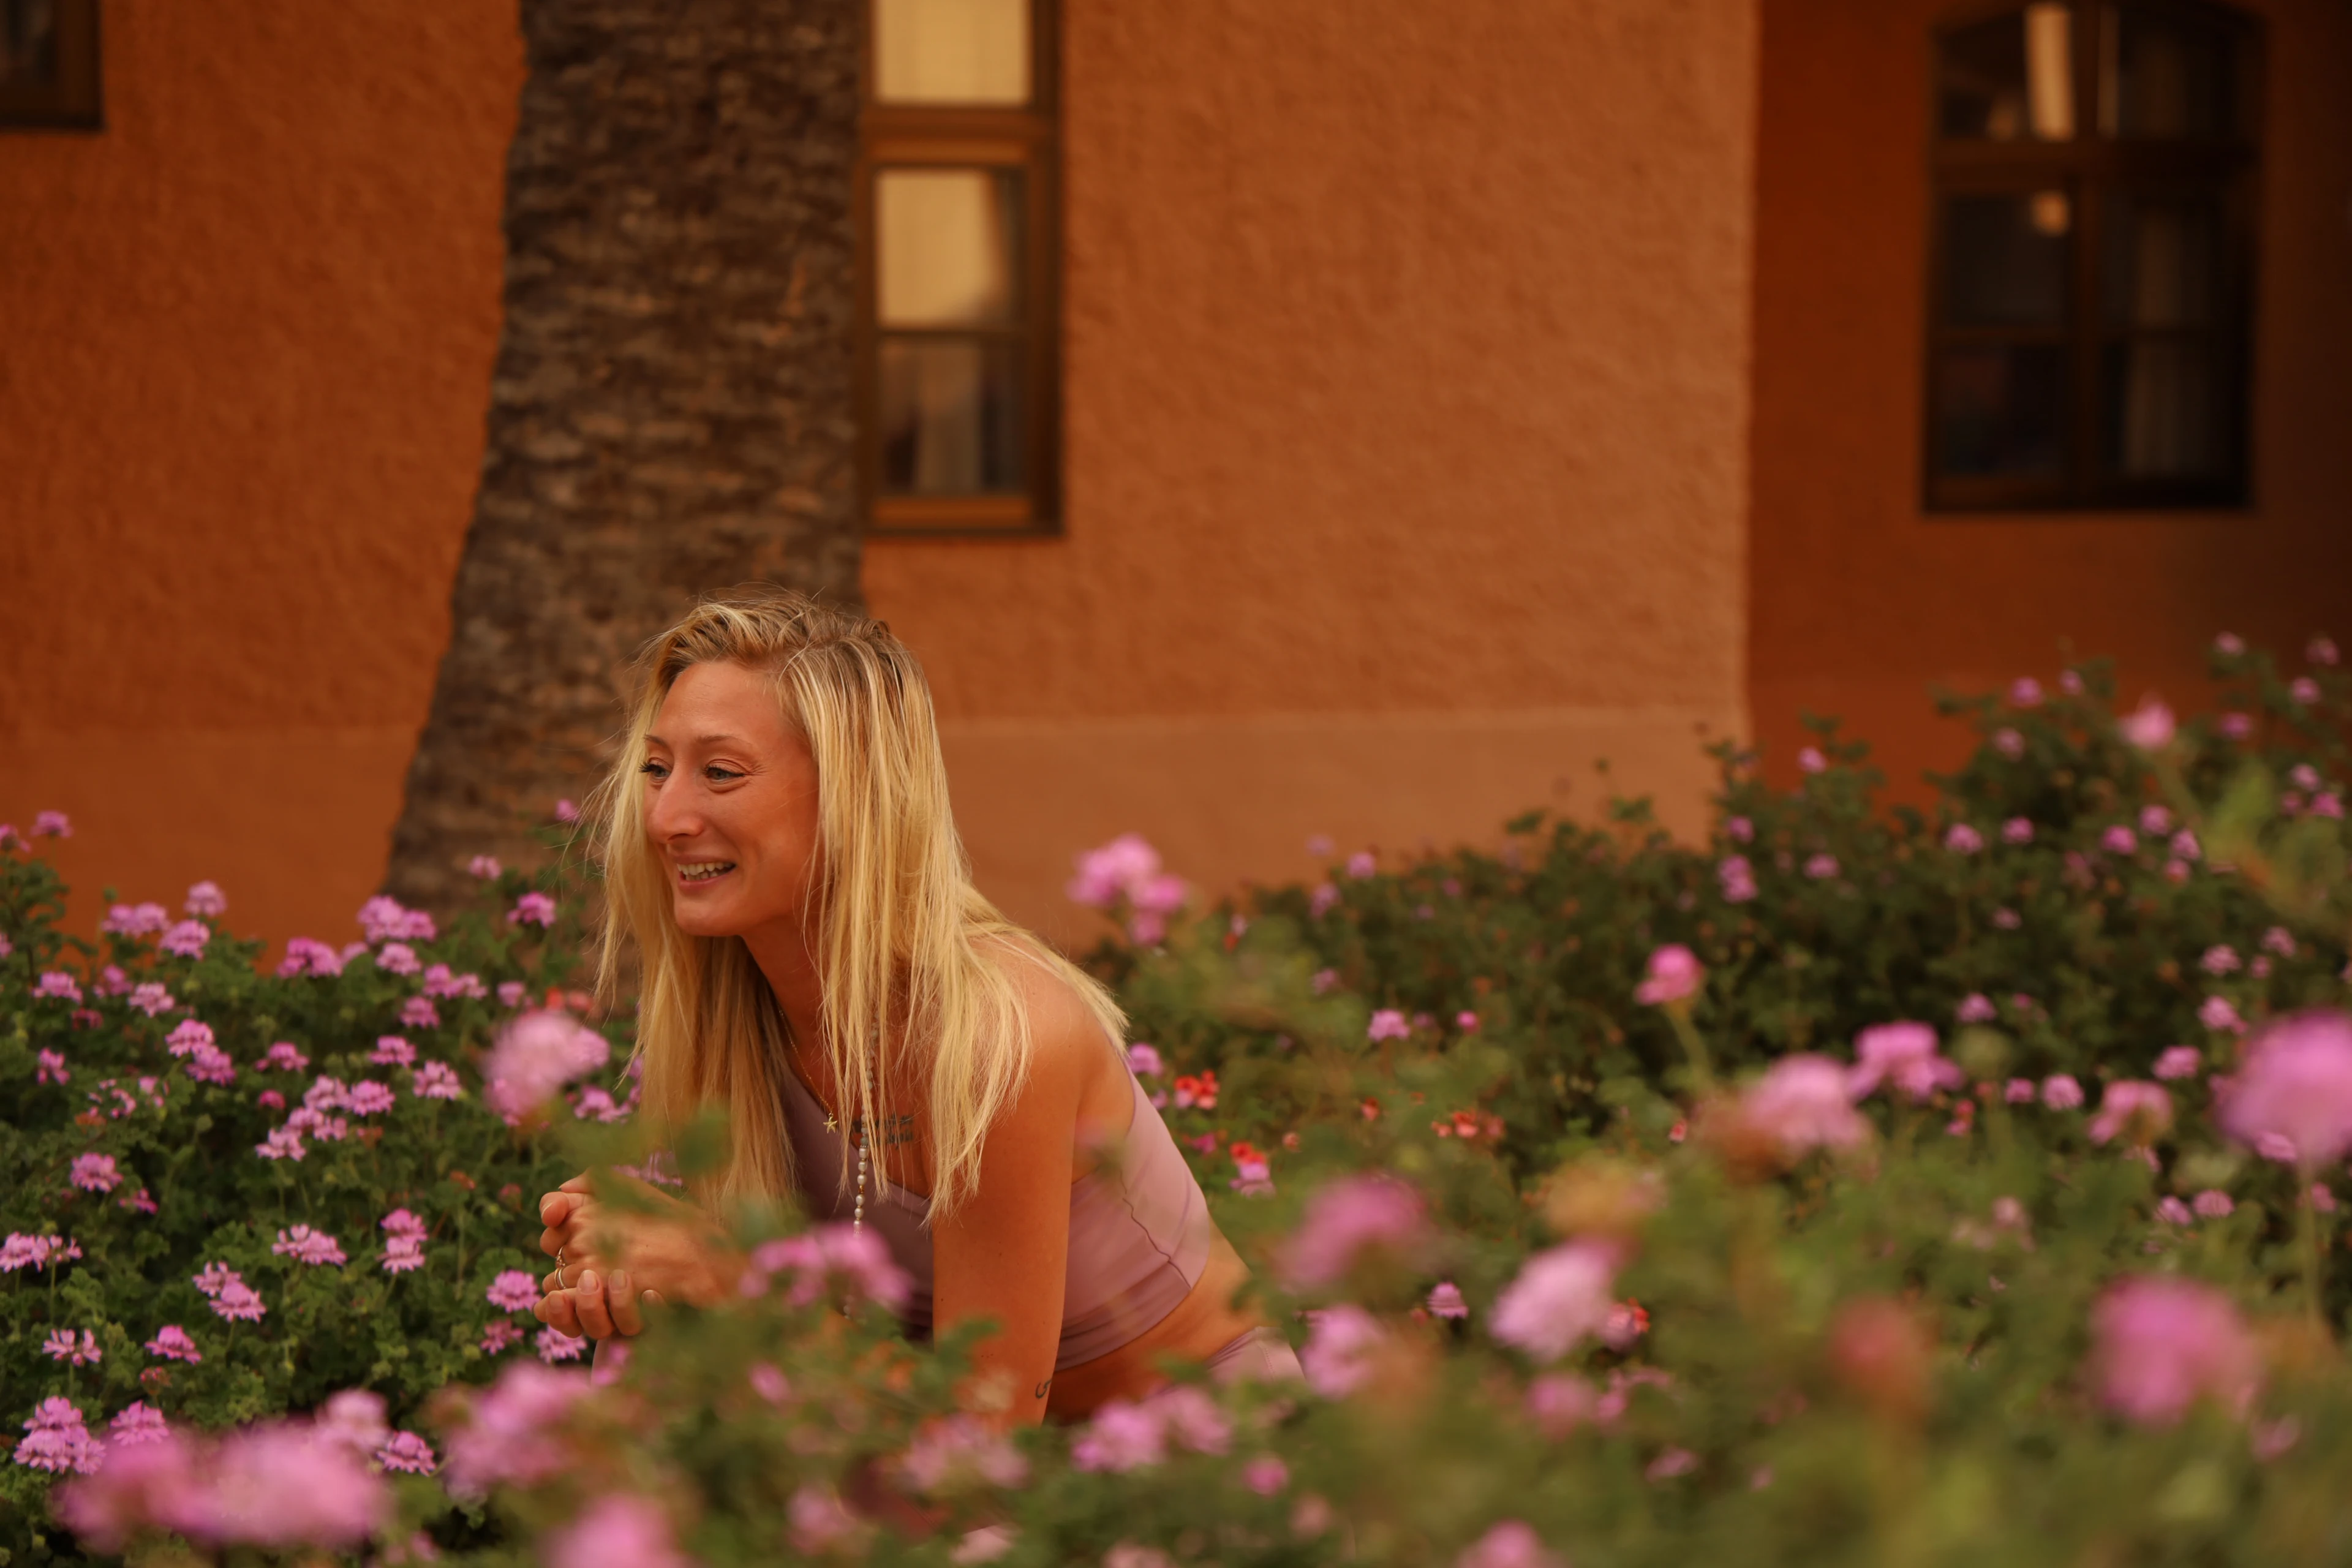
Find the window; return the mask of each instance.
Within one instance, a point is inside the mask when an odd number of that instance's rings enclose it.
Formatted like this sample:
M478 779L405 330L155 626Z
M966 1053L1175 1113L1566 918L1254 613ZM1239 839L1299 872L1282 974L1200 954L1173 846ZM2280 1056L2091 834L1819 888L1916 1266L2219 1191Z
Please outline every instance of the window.
M1927 388L1926 500L1934 510L2233 506L2247 499L2249 334L2258 38L2237 12L2197 0L2077 1L1981 10L1942 29L1937 40Z
M101 125L99 60L97 0L0 0L0 127L98 130Z
M862 147L856 191L859 237L858 374L860 481L868 529L878 533L1043 533L1058 529L1058 216L1055 22L1051 0L868 0Z

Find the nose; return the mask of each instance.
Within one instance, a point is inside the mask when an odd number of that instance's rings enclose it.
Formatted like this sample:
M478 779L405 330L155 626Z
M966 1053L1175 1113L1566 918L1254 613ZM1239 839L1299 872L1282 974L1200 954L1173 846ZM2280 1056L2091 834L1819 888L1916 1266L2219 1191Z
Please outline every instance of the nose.
M664 787L647 790L646 822L649 839L657 847L695 835L702 826L698 805L693 792L674 776Z

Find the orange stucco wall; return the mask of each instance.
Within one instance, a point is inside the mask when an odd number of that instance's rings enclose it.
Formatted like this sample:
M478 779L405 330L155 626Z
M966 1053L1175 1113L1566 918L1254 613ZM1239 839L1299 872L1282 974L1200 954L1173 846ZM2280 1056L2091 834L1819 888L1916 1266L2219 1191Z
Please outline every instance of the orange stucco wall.
M869 600L923 655L940 695L960 812L987 887L1024 917L1071 930L1058 890L1073 849L1130 827L1153 835L1181 872L1204 881L1305 870L1310 833L1394 849L1492 834L1528 805L1600 805L1592 760L1691 826L1706 774L1700 740L1743 725L1748 304L1756 33L1751 5L1715 0L1201 2L1175 6L1066 5L1066 536L1041 542L873 541L864 572Z
M200 5L138 1L105 8L105 132L92 135L1 133L0 569L9 626L0 640L0 821L58 806L73 815L78 836L58 848L86 920L100 883L171 903L199 877L221 881L240 930L350 935L352 910L378 883L404 771L446 633L449 586L469 514L497 331L502 170L520 79L521 44L511 5L359 0Z
M2048 678L2067 638L2078 652L2116 655L2128 699L2151 687L2182 699L2202 692L2203 646L2224 628L2296 655L2313 630L2352 630L2352 9L2338 0L2267 0L2268 91L2256 297L2253 505L2234 511L1928 517L1918 505L1929 23L1947 7L1917 0L1764 0L1758 206L1751 675L1752 710L1771 772L1792 777L1800 708L1844 715L1916 796L1921 767L1948 765L1967 742L1956 726L1934 719L1925 692L1931 679L1982 689L2028 671Z

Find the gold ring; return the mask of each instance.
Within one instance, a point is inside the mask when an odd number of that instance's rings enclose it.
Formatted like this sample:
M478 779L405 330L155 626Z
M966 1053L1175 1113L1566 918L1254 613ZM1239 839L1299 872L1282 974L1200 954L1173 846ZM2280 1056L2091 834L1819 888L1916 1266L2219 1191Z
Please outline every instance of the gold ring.
M557 1255L558 1269L558 1277L567 1289L572 1287L564 1271L568 1265L564 1255L565 1248L560 1246Z

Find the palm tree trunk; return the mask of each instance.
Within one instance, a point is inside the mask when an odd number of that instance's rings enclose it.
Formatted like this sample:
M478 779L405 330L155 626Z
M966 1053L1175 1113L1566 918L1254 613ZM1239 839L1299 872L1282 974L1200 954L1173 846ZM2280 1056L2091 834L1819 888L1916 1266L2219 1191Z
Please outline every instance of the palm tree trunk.
M521 0L529 66L507 176L503 319L477 506L453 593L452 631L394 837L387 891L426 909L452 903L473 854L527 862L556 798L583 793L618 723L619 671L639 645L702 594L758 579L855 600L860 555L853 482L851 180L858 144L856 0Z

